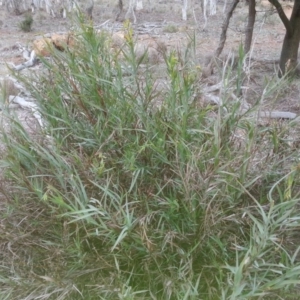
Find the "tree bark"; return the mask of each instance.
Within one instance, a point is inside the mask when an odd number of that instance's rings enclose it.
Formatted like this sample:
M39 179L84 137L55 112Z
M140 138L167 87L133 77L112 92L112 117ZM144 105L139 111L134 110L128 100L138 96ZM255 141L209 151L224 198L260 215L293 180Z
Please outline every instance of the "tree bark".
M279 77L281 77L288 73L291 75L293 74L297 66L298 52L300 40L300 0L294 0L294 4L290 20L288 19L283 10L278 0L269 0L269 2L273 4L276 8L280 18L282 21L286 29L286 32L283 43L281 53L279 65L280 70L279 71Z
M120 16L123 11L123 1L122 0L118 0L118 8L119 10L116 16L115 20L118 21L118 20Z
M136 3L136 11L143 10L143 1L141 0L137 0Z
M187 20L187 12L188 0L183 0L182 7L182 20L185 21Z
M210 0L209 2L210 6L210 13L209 13L211 16L216 14L216 8L217 4L216 2L218 1L214 0Z
M94 2L93 0L90 0L90 1L85 10L86 15L89 20L92 20L93 19L92 12L93 14Z
M281 5L278 1L279 0L267 0L273 5L274 5L277 11L279 16L285 27L287 32L291 33L293 29L292 28L290 22L285 13ZM298 0L295 0L295 2L294 7L297 1L298 3Z
M298 52L300 40L300 4L298 0L296 0L293 9L291 17L289 22L290 22L292 29L293 29L291 33L287 30L284 39L280 59L279 65L280 69L280 73L279 76L284 76L287 72L293 74L297 66Z
M255 0L249 0L248 13L248 20L246 30L245 40L244 49L244 53L247 54L250 50L252 42L253 33L256 15L256 11L255 6L256 5Z
M221 33L218 47L215 52L215 57L219 57L224 47L226 40L227 31L229 24L230 19L232 16L234 10L239 2L239 0L233 0L229 8L225 18L222 25L222 29Z
M222 52L223 49L226 41L226 37L230 19L232 16L234 10L239 2L239 0L232 0L232 1L226 15L224 20L223 21L221 33L219 42L218 47L215 52L213 57L212 57L207 65L204 69L203 72L203 76L206 77L210 76L213 72L213 68L215 60L215 58L218 58Z
M134 10L134 4L135 4L134 0L129 0L129 6L127 11L125 15L125 19L127 19L133 22L133 24L136 24L137 21L136 16Z

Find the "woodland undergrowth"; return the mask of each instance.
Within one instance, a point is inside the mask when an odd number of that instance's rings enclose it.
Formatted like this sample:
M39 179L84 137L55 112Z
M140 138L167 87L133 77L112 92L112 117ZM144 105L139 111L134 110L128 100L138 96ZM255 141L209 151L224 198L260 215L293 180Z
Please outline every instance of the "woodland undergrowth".
M132 29L129 24L125 24L125 44L118 50L112 51L109 35L96 33L92 27L79 23L75 36L77 46L62 52L53 49L52 60L42 59L44 75L27 77L15 74L36 99L45 125L37 134L28 133L10 109L2 112L10 122L10 129L3 132L1 139L5 148L1 161L3 204L1 208L1 227L0 299L231 299L295 299L300 276L299 251L299 186L300 182L298 151L293 145L288 134L297 124L293 121L282 121L280 126L273 123L260 127L252 114L258 108L262 95L258 97L257 104L244 114L240 113L240 101L229 96L244 82L243 72L230 72L224 67L222 103L217 106L201 102L201 72L195 60L195 50L193 41L182 51L166 51L163 56L165 84L160 86L155 75L157 66L147 63L147 53L137 58L134 51L135 41ZM275 78L265 87L263 95L277 92L287 81Z

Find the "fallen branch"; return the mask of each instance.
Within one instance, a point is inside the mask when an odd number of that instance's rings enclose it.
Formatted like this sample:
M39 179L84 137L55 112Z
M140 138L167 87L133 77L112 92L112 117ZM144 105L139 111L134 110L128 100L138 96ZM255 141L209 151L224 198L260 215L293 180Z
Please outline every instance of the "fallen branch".
M215 91L220 90L223 85L222 81L217 84L211 86L207 86L203 88L203 90L205 93L209 93Z
M29 60L24 63L21 64L16 66L13 63L13 66L14 70L19 71L24 69L27 68L34 66L37 62L37 57L34 50L32 51L31 51L30 55ZM24 56L28 57L27 53L25 53Z
M44 126L43 120L38 108L37 104L32 101L28 100L24 98L23 97L10 95L9 98L9 103L16 104L20 105L22 108L29 108L32 112L34 117L35 117L39 124L42 129Z
M296 119L297 115L296 113L279 111L268 111L260 110L262 111L253 112L248 114L252 117L261 118L280 119ZM219 106L221 105L222 101L220 97L213 95L209 94L205 94L207 95L204 95L206 100L210 103L216 104ZM247 108L243 108L240 110L240 114L245 114L251 109Z
M298 116L296 113L279 111L258 111L253 113L252 113L249 115L254 116L259 118L263 118L280 119L294 119ZM249 110L243 109L242 108L241 113L245 113Z
M249 113L250 116L258 118L283 119L296 119L297 115L297 114L292 112L276 111L259 110L259 111ZM208 91L214 91L218 90L219 87L220 89L220 83L213 86L204 89L204 95L203 93L204 100L210 103L220 106L223 104L222 99L218 96L208 93ZM230 95L236 100L234 101L241 101L241 103L240 114L244 114L250 111L251 107L249 103L243 100L240 100L233 94Z
M107 28L108 26L107 25L110 21L110 19L109 19L104 22L96 26L94 26L94 29L98 29L103 27Z

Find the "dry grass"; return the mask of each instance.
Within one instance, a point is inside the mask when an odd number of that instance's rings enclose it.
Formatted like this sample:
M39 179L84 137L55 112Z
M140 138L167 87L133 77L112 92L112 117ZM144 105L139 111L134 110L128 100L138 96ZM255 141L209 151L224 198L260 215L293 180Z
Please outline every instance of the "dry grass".
M1 286L0 299L216 299L293 299L296 292L294 288L299 283L297 246L299 227L299 187L298 146L299 127L296 122L278 121L261 123L251 117L251 110L243 116L238 115L239 104L231 95L244 79L237 69L243 57L239 56L233 70L221 64L215 78L224 82L223 105L218 107L199 102L203 83L199 73L199 52L203 47L192 41L188 49L172 48L168 40L156 43L158 55L152 60L142 51L137 55L132 33L128 27L125 45L123 40L115 43L115 47L124 46L118 58L106 47L110 43L103 36L94 37L92 32L82 27L83 44L76 51L76 61L72 53L56 53L51 64L45 61L43 67L47 68L30 88L35 95L48 126L40 134L54 137L50 148L47 138L36 139L10 112L5 112L11 126L11 133L1 137L8 150L2 155L1 166L6 175L2 182L1 191L6 202L0 209ZM274 78L270 79L271 70L266 74L254 68L256 82L250 81L253 110L260 109L271 99L280 101L287 91L294 90L293 84ZM102 16L108 16L111 5L101 12ZM262 92L268 83L267 96ZM48 82L50 73L55 84ZM180 35L177 44L183 46Z
M191 299L254 299L259 296L288 298L294 291L294 284L299 282L297 247L292 247L300 222L298 215L299 187L298 151L286 142L295 123L277 123L259 126L251 116L252 109L241 117L239 110L240 103L231 95L244 79L240 68L244 59L241 53L235 70L224 66L222 72L224 88L221 107L199 104L197 96L202 85L195 53L195 42L192 38L185 51L165 50L159 73L155 65L146 60L147 52L139 58L136 54L133 31L127 22L125 29L125 42L120 60L112 51L107 34L99 35L79 23L81 41L76 50L76 61L72 51L53 53L52 62L44 60L43 67L48 71L30 79L22 78L38 101L46 126L39 134L53 137L51 145L47 139L38 140L8 111L4 113L11 123L10 134L2 133L2 140L7 150L1 162L6 184L1 187L7 202L1 209L1 287L0 296L4 299ZM274 96L287 82L274 79L274 83L266 87L266 92Z
M19 90L18 89L15 85L13 81L7 78L4 78L0 83L0 92L2 96L3 100L2 98L1 101L8 101L8 96L11 95L17 95L19 94Z

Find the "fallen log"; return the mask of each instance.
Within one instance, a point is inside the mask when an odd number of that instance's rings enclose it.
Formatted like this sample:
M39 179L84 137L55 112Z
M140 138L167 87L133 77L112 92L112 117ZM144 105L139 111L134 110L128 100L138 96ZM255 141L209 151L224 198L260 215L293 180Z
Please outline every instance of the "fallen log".
M249 112L249 115L258 118L282 119L296 119L298 114L291 112L278 111L259 110L251 112L252 109L250 104L244 100L239 98L232 93L231 92L231 96L236 102L240 100L241 104L239 112L241 115L246 113ZM223 85L222 81L216 84L211 86L207 86L203 88L203 96L205 101L215 104L221 107L223 103L222 98L218 96L211 93L214 92L219 91L221 92Z

